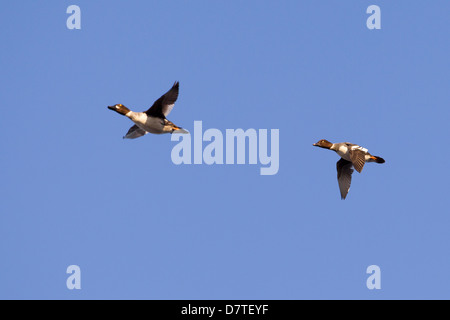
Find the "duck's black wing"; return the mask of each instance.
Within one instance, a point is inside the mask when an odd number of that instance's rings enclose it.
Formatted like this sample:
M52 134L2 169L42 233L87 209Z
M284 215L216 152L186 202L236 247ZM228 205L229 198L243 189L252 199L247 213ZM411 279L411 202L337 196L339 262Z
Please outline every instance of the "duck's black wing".
M154 103L145 113L149 116L164 118L171 112L178 97L179 89L179 83L180 82L176 81L170 90L158 99Z
M341 158L336 164L337 168L337 175L338 181L341 197L341 199L345 199L347 195L350 188L353 170L352 166L352 162L346 160Z
M126 139L134 139L142 136L148 133L144 130L140 128L136 125L135 125L131 127L127 133L123 138Z

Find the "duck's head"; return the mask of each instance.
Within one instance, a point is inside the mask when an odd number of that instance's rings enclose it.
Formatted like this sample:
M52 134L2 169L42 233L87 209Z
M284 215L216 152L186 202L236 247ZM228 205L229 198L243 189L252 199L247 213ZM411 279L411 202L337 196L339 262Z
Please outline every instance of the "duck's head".
M329 149L331 148L333 144L330 142L324 139L322 139L317 142L318 143L313 144L313 146L315 146L323 148Z
M131 111L128 108L121 104L117 104L113 106L108 106L108 109L115 111L120 114L125 115Z

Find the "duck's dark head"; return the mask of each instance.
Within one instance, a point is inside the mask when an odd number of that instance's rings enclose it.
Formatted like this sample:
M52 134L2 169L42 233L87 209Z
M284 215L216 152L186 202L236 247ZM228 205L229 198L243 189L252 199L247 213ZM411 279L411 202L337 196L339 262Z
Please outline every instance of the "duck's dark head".
M331 148L333 144L330 142L324 139L320 140L316 143L312 145L315 146L323 148L329 149Z
M108 106L108 109L115 111L120 114L125 115L131 111L128 108L121 104L117 104L113 106Z

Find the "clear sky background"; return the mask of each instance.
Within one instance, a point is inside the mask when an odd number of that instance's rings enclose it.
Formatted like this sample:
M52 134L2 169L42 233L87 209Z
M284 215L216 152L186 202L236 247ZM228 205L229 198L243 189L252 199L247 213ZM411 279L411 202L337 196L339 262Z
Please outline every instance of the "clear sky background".
M0 40L0 135L0 299L433 299L450 299L449 172L450 34L448 1L185 1L8 1L1 4ZM277 176L260 176L260 165L174 165L171 160L171 149L177 144L167 135L147 135L134 141L121 139L133 122L105 108L119 102L138 112L146 109L178 79L181 93L169 119L192 132L194 121L203 120L203 129L280 129L280 167ZM387 161L384 165L367 164L361 174L355 172L348 199L341 201L336 176L337 154L311 145L320 139L360 144ZM81 8L81 30L66 29L67 7L73 3ZM373 3L381 7L381 30L368 30L366 8ZM381 290L368 290L366 268L372 264L381 267ZM68 265L81 267L81 290L68 290L66 284Z

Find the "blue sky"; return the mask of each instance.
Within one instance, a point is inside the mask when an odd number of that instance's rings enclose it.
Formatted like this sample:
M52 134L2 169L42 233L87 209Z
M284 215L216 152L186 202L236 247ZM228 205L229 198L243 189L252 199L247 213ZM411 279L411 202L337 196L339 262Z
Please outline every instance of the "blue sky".
M0 27L1 100L0 213L0 299L448 299L450 286L448 164L449 81L449 1L252 1L193 1L44 1L10 1L2 4ZM105 107L119 102L138 112L146 109L176 81L180 81L180 96L168 119L192 132L194 121L202 121L204 129L280 129L280 167L276 176L259 175L260 165L174 165L170 156L175 143L168 135L147 135L134 141L121 139L133 123ZM337 154L311 146L322 137L334 142L350 141L387 160L383 165L367 164L361 174L355 172L348 199L341 201L336 176ZM66 29L67 7L73 3L81 8L81 30ZM381 30L368 30L366 8L374 3L381 8ZM66 285L68 265L81 267L81 290L69 290ZM381 290L368 290L366 268L377 264L381 270Z

